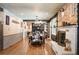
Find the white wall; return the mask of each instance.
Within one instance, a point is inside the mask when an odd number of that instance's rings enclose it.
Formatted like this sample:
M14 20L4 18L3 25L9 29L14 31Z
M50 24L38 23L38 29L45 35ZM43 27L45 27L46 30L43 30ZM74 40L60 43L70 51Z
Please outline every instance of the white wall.
M27 22L23 22L23 39L25 39L27 35Z
M3 23L3 15L4 15L3 11L0 11L0 22Z
M17 17L13 14L5 9L4 10L4 17L3 30L4 36L9 35L20 33L22 32L21 24L22 20L21 19ZM7 14L10 18L10 25L6 25L6 16ZM16 24L11 21L13 20L19 22L19 24Z
M9 47L14 44L23 39L23 33L22 35L23 29L21 26L21 22L23 22L23 20L19 18L15 15L9 11L5 9L4 10L2 19L3 21L3 49L5 49ZM10 20L9 23L10 21L9 25L6 25L6 16L7 14L10 18ZM15 22L13 22L14 19ZM17 23L16 24L16 22L17 22Z

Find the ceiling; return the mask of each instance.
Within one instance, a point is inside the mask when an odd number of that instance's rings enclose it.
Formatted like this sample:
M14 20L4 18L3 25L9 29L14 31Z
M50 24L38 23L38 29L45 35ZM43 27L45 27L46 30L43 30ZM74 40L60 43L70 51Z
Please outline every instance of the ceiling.
M33 20L37 19L42 20L48 20L53 16L55 15L58 10L62 7L64 3L0 3L0 7L1 6L6 9L7 9L11 12L15 14L17 16L23 19L28 20ZM37 16L37 17L36 18L36 16Z

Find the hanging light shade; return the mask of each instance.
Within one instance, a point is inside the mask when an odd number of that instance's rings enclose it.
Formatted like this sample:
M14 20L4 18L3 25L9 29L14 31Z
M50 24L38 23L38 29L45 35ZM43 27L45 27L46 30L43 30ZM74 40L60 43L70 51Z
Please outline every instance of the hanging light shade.
M37 24L39 24L42 23L40 24L44 23L46 23L38 19L38 16L36 16L36 19L34 23Z

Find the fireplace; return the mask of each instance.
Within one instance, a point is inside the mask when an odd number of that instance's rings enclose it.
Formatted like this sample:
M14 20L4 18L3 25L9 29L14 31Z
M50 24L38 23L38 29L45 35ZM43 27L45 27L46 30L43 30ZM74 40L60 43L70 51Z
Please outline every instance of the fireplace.
M58 30L57 35L56 41L57 41L59 45L64 46L65 46L65 41L66 37L65 39L66 35L66 32L64 31L59 31Z
M57 42L60 46L65 46L66 45L65 42L66 36L66 32L64 31L57 31L57 34L55 35L52 34L51 36L52 40Z

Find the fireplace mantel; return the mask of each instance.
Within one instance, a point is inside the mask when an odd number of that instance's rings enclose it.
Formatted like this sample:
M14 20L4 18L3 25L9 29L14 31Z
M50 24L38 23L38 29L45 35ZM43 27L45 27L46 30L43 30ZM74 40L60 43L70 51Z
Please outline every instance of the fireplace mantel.
M60 27L59 26L58 31L65 31L66 33L66 39L69 39L67 40L71 41L71 45L72 53L75 54L76 54L77 48L77 25L75 26L68 26Z

